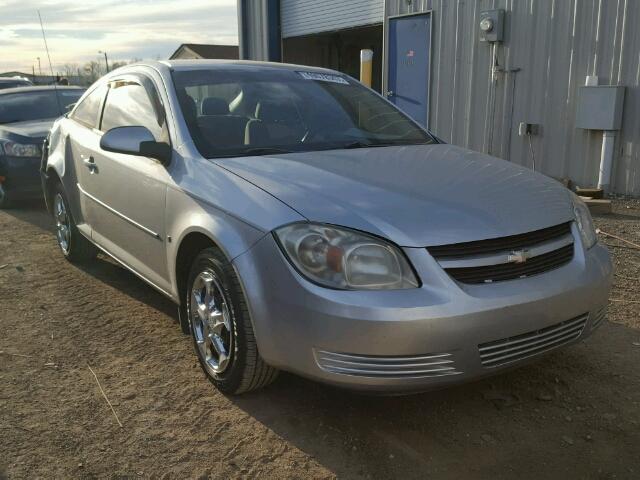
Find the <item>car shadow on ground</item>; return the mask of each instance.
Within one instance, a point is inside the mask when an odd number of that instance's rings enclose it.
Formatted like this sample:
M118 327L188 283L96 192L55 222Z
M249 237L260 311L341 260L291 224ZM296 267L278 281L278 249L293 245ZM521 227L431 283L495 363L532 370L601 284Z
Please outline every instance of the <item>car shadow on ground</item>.
M140 301L160 312L178 321L177 307L171 300L158 292L134 274L104 253L100 253L95 261L84 265L73 265L100 281L124 293L136 301ZM24 204L19 208L8 209L3 212L20 220L31 224L44 231L51 233L51 241L55 242L54 222L45 208L44 201L35 200ZM63 261L62 254L59 259Z
M623 345L629 342L629 328L607 323L594 338L540 358L535 362L477 381L446 389L404 396L369 396L325 386L285 373L271 386L262 391L230 398L237 406L341 477L352 478L460 478L513 478L518 471L537 472L536 476L523 478L541 478L565 470L574 472L576 477L589 476L595 465L609 465L617 455L629 462L634 448L619 448L617 453L607 448L594 450L593 439L601 446L611 442L631 446L634 441L609 426L602 426L602 418L633 418L633 407L610 397L607 389L594 388L594 383L605 381L622 396L629 394L624 379L630 370L629 359L613 358L607 354L607 345ZM610 380L611 371L618 372L622 379ZM558 453L572 447L572 457Z
M314 458L341 478L423 478L430 473L449 470L467 453L493 446L512 429L508 424L520 417L530 417L538 407L534 398L518 392L536 367L530 366L520 370L447 389L401 396L372 396L326 386L289 374L282 374L275 384L262 391L230 398L235 404L283 438Z

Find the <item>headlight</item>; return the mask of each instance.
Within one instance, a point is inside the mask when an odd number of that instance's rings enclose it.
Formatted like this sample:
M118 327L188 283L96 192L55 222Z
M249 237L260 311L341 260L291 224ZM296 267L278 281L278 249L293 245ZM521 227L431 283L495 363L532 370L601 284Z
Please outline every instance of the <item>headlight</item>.
M597 241L597 234L595 230L590 212L586 204L577 195L573 194L573 207L575 219L579 230L584 248L587 249L591 248Z
M5 155L9 156L22 157L40 157L40 149L38 145L32 144L23 144L4 140L0 140L0 144L1 148Z
M350 290L393 289L405 289L418 287L419 283L412 269L404 255L398 248L383 240L354 230L326 225L298 223L285 226L275 231L276 236L287 257L300 273L313 282L332 288Z

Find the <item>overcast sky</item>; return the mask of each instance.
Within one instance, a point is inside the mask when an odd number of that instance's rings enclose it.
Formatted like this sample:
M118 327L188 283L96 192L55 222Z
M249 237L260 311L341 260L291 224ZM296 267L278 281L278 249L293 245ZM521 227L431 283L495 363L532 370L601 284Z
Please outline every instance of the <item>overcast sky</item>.
M40 9L44 25L54 70L67 63L82 64L90 60L105 60L97 51L106 50L110 60L117 60L167 58L181 43L202 43L237 44L237 25L236 0L0 0L0 72L15 70L30 73L33 64L38 74L37 56L41 58L43 73L48 73L48 65L37 13Z

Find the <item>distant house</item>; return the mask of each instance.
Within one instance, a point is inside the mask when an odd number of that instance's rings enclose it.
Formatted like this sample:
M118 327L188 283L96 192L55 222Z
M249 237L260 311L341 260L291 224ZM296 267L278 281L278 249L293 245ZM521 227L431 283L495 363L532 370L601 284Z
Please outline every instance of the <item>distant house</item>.
M232 45L221 45L199 44L181 44L178 48L170 57L170 59L239 59L239 50L238 46Z

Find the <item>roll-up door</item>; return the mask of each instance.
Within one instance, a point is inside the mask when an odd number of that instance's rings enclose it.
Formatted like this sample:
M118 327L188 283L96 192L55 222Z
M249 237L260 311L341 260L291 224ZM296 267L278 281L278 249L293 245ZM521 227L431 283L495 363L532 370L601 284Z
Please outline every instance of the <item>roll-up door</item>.
M322 32L346 29L383 22L384 0L281 0L281 29L283 38L307 35Z

